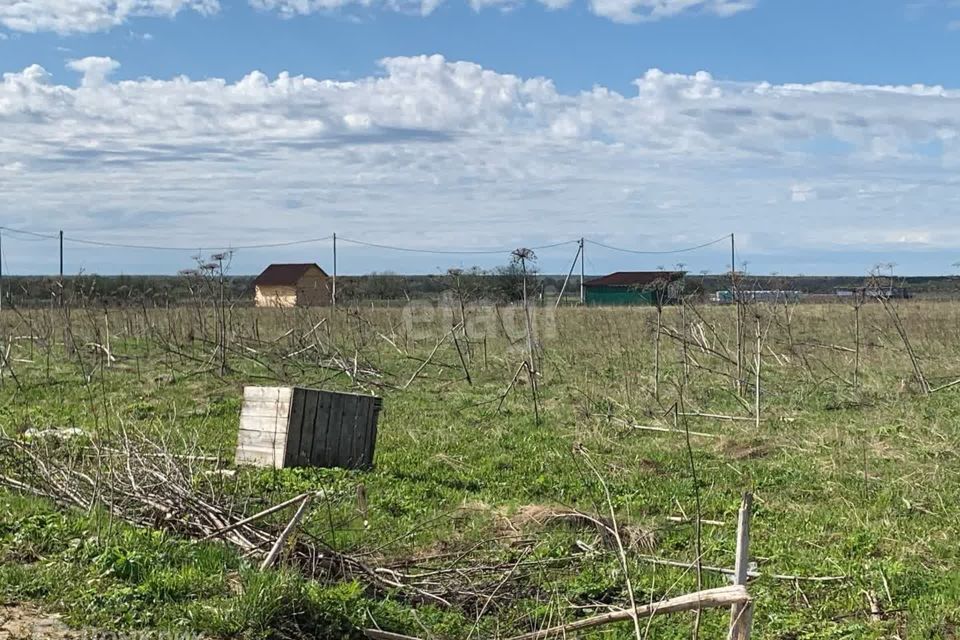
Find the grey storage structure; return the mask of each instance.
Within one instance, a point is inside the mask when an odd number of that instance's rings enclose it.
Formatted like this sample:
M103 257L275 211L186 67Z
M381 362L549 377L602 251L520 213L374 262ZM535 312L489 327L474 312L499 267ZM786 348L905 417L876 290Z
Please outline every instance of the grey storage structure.
M304 467L338 467L352 469L368 469L373 467L378 418L383 403L379 397L296 387L245 387L236 455L236 463L279 468Z

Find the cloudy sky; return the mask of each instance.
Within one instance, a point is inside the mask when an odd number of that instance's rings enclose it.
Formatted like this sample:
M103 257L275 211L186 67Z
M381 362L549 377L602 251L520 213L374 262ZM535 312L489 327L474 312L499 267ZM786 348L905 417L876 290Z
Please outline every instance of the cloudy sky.
M470 252L565 243L538 251L544 271L565 272L576 253L575 239L587 237L587 272L674 266L717 272L730 267L728 243L678 254L630 254L599 245L658 253L695 246L736 233L740 261L753 273L862 274L878 263L896 263L901 273L953 273L960 256L960 4L957 0L0 0L0 226L46 234L65 230L67 272L170 273L187 266L197 250L302 241L293 245L237 250L233 271L252 274L271 261L316 261L329 268L331 243L321 239L337 232L341 272L435 272L449 267L500 264L505 256ZM3 231L3 270L15 273L48 273L57 269L55 240ZM350 240L422 250L464 251L432 254L364 246ZM169 248L162 250L88 245L75 240Z

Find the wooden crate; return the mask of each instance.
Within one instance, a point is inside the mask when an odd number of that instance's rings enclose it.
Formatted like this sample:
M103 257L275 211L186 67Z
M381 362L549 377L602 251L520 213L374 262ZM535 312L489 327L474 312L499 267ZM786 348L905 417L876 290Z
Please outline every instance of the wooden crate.
M325 391L298 387L245 387L236 455L236 463L279 468L315 466L367 469L373 466L378 417L383 402L379 397Z

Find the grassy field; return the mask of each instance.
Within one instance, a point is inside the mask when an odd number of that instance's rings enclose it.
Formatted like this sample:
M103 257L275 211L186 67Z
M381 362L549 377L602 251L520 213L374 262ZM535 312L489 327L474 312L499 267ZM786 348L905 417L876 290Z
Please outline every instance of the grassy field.
M888 309L870 302L860 310L858 341L854 308L845 305L751 306L743 309L741 393L737 393L736 307L664 309L659 344L655 309L536 309L539 422L526 373L499 403L528 351L521 311L466 305L466 328L451 330L462 313L367 309L271 311L239 310L225 314L227 371L221 376L217 310L188 308L162 310L82 308L2 312L0 338L5 364L0 392L0 423L9 438L21 440L50 429L80 429L84 440L134 431L146 438L167 436L232 461L244 385L288 384L376 393L384 398L374 471L328 469L241 470L226 479L243 492L248 513L307 491L324 490L325 501L309 513L302 529L336 550L443 592L447 604L425 603L407 590L374 589L362 580L307 579L294 566L260 573L257 561L222 543L187 541L162 530L128 526L101 509L73 510L10 489L0 495L0 588L6 601L36 603L81 628L156 629L218 637L361 637L360 628L376 627L425 638L501 638L626 606L628 579L638 603L728 584L727 577L708 568L733 566L737 512L743 492L754 493L751 558L761 576L752 581L755 638L955 638L960 620L960 385L925 393L960 378L960 304L903 301ZM725 637L729 613L718 611L643 619L641 626L651 638ZM612 506L628 562L624 571L612 534L589 519L609 523ZM634 638L634 626L625 622L582 637ZM760 347L759 425L755 413L758 342ZM907 355L906 334L925 382Z

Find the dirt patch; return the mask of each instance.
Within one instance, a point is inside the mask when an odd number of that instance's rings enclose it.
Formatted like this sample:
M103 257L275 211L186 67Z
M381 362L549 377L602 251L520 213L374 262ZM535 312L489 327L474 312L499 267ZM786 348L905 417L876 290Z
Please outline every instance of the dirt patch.
M43 613L31 605L15 604L0 605L0 640L25 640L32 639L55 640L79 640L85 636L82 632L69 629L58 616Z
M518 532L531 528L541 527L556 517L558 510L549 506L533 504L522 505L514 514L509 516L503 513L498 513L498 517L512 529Z
M665 476L668 472L661 463L650 459L639 458L636 463L640 468L653 474L659 476Z
M505 539L513 538L520 539L532 532L551 526L569 526L589 530L598 535L605 545L613 542L612 523L606 516L593 515L568 509L536 504L528 504L520 507L513 512L505 508L494 508L483 505L495 518L498 536ZM656 541L652 533L639 526L619 522L619 531L624 545L631 548L653 549ZM475 502L471 507L478 508Z
M751 460L765 457L771 453L773 448L770 444L759 441L754 441L746 442L731 440L727 440L722 447L722 451L727 458L734 460Z

